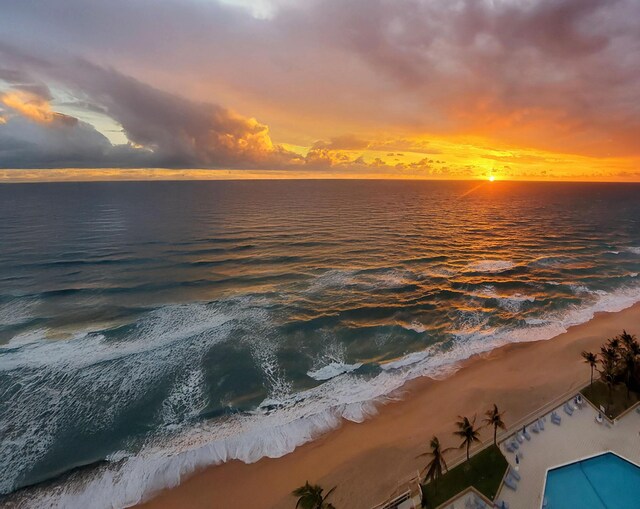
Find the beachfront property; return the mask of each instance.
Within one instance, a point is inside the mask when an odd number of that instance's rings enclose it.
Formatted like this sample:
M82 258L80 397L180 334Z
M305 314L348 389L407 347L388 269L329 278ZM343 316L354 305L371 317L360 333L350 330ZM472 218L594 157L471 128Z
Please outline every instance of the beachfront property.
M422 477L418 475L413 485L420 488L416 492L408 482L406 490L377 508L382 509L414 509L421 506L430 509L576 509L640 508L640 400L638 384L640 346L634 336L624 332L603 345L598 355L584 350L581 355L590 370L590 381L578 392L573 389L507 427L496 404L487 411L482 424L476 424L476 418L459 417L454 435L462 440L458 448L466 448L466 455L450 466L444 456L453 448L444 448L436 436L431 439L429 452L422 454L430 459ZM481 444L479 432L482 427L491 427L494 435L489 443ZM600 377L594 381L593 374L598 364ZM470 455L470 449L477 444L476 450Z
M505 507L520 509L566 509L579 507L588 509L637 507L640 500L640 445L638 433L640 426L640 407L636 406L617 418L610 420L599 410L585 400L580 404L571 399L527 427L526 439L520 431L510 436L500 444L509 463L509 470L497 498L505 503ZM536 432L532 431L537 424Z
M494 496L489 496L471 485L435 507L421 500L417 482L404 484L404 491L375 509L417 509L423 503L431 509L484 509L493 508L516 509L596 509L637 507L640 499L640 404L636 403L614 419L607 418L601 408L597 408L580 394L573 393L570 397L566 394L515 424L500 434L499 450L506 461ZM474 453L472 460L492 449L492 442L479 447ZM465 463L463 458L450 466L449 472L464 468Z

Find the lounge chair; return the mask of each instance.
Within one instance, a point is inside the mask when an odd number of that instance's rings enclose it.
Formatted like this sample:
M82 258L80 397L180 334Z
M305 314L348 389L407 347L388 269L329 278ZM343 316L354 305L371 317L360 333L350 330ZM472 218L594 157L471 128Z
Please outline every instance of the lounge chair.
M640 405L636 407L636 411L639 415L640 414Z
M521 444L524 442L524 438L522 434L518 432L517 434L516 432L516 437L517 441Z
M513 439L511 443L512 447L514 450L518 450L519 448L519 442L517 440Z
M568 403L565 403L564 407L563 405L563 409L567 415L572 416L574 410L573 409Z
M526 429L525 429L523 433L523 434L527 441L529 441L531 440L531 436Z
M551 415L551 421L552 423L557 425L561 425L561 417L554 411Z
M516 471L514 469L510 468L509 470L509 474L518 481L522 480L520 474Z
M505 448L507 452L512 453L514 452L514 449L510 443L505 443L504 448Z
M486 503L482 500L476 496L475 496L468 498L465 503L465 507L468 509L486 509Z
M598 413L595 418L595 422L599 424L602 424L603 422L603 417L601 413Z
M543 420L539 418L537 422L538 425L540 430L543 431L544 431L545 427L544 426L544 422Z
M531 426L531 430L535 433L538 433L539 431L539 427L537 421Z
M509 504L503 500L493 502L496 509L509 509Z
M510 477L506 477L504 483L505 485L514 491L518 490L517 489L517 485L515 481Z

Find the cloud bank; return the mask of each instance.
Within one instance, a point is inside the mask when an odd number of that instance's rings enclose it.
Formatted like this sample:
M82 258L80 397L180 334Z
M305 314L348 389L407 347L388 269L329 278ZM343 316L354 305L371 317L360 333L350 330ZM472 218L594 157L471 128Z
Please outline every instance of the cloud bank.
M409 167L425 160L424 169L439 168L428 155L441 152L428 143L429 137L474 136L504 144L589 157L640 158L640 87L640 30L640 2L633 0L343 0L273 1L258 14L232 2L160 0L66 0L62 2L1 0L0 33L0 167L84 166L281 169ZM115 144L99 121L92 122L92 111L120 126L129 143ZM425 153L422 159L393 162L397 152ZM364 152L385 151L394 155L377 161ZM85 113L73 115L65 105L72 103Z

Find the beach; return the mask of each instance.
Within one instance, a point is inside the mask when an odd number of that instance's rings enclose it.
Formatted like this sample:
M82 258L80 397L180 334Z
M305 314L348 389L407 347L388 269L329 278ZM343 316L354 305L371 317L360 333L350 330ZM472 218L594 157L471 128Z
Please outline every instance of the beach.
M456 373L442 380L423 378L407 383L399 400L380 405L378 416L359 424L345 421L340 428L298 448L292 453L277 459L263 459L251 465L233 461L206 469L192 476L173 489L163 491L142 506L149 509L241 507L264 508L293 508L296 502L289 492L307 480L327 488L338 486L331 499L337 508L368 508L385 500L399 483L415 474L426 460L416 457L427 450L428 439L437 434L445 447L458 446L458 440L451 435L457 415L478 416L479 423L486 409L495 402L504 413L507 427L565 392L578 388L588 380L589 370L579 354L584 350L597 352L604 340L626 329L633 333L640 320L640 304L616 313L599 313L589 322L572 327L565 333L545 341L510 344L464 362ZM454 450L449 457L450 464L462 454ZM483 440L490 440L491 430L483 429Z

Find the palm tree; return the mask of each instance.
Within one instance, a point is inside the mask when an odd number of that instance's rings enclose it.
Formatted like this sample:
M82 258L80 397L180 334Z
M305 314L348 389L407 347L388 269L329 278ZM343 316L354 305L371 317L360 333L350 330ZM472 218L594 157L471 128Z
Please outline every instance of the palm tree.
M626 332L626 330L623 330L623 333L618 337L620 341L625 347L627 350L631 350L634 347L631 345L639 345L635 336Z
M326 495L323 498L323 488L319 485L310 485L308 481L306 481L305 485L298 488L292 492L292 495L299 498L296 504L296 509L336 509L331 503L326 502L326 500L337 487L334 487L328 491Z
M611 348L614 352L618 353L620 348L621 340L619 337L613 337L615 338L610 338L607 343L607 346Z
M494 402L493 408L484 413L486 417L483 421L487 425L493 427L494 433L494 445L497 445L497 429L499 428L505 430L506 426L502 419L503 412L499 412L497 405Z
M459 416L460 420L455 423L458 428L458 430L454 432L454 435L461 437L463 440L459 447L461 448L466 446L466 456L468 462L469 460L469 450L472 443L480 441L479 436L479 431L475 427L476 416L471 422L467 417Z
M626 395L627 400L629 399L632 375L634 374L636 366L636 356L632 350L625 350L624 354L622 358L622 364L624 372L625 377Z
M597 355L591 352L583 351L581 354L584 359L585 363L589 364L590 368L590 388L592 388L593 380L593 371L597 364Z
M608 390L608 396L607 413L612 402L612 391L614 386L616 382L616 371L615 362L612 357L604 354L605 348L603 347L603 355L600 361L601 363L601 371L600 369L601 379L606 383Z
M442 449L438 437L434 435L430 442L430 451L417 456L420 457L426 456L431 458L431 459L425 468L425 481L430 481L434 482L434 490L437 491L437 481L448 469L444 458L444 454L453 448Z

